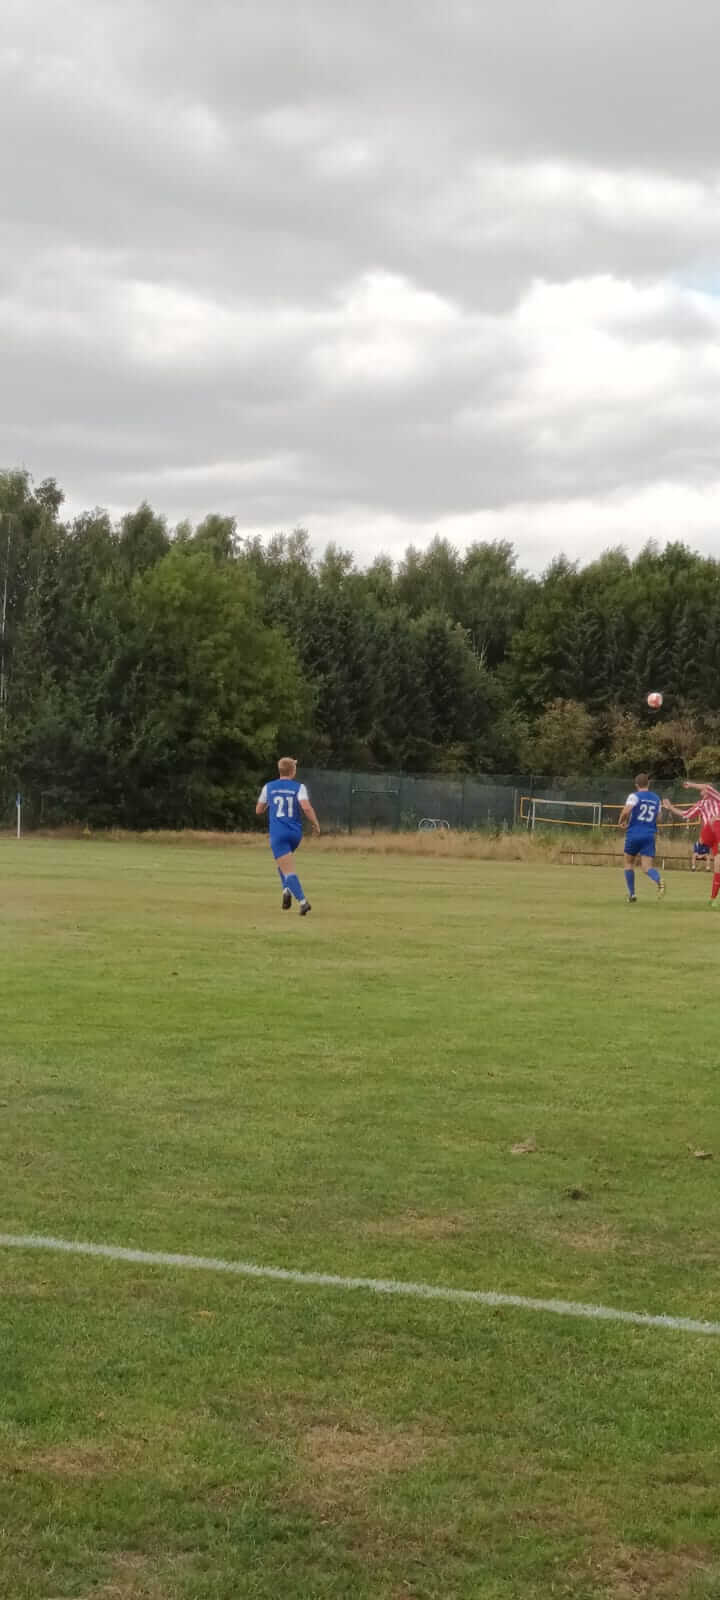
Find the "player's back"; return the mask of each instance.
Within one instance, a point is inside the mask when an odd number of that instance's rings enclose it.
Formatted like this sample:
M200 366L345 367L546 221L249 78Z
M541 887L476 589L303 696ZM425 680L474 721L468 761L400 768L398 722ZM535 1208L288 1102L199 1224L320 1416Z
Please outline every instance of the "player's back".
M625 803L631 807L627 828L627 832L654 832L657 827L662 804L660 796L648 789L640 789L633 792Z
M295 779L281 777L266 784L261 795L268 807L270 832L285 832L302 831L302 818L301 801L307 800L306 786Z

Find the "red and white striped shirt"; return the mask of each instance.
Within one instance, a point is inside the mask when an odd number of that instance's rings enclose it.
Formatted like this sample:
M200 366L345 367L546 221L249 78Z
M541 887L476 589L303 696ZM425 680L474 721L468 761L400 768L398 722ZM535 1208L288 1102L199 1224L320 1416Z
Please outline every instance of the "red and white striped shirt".
M684 812L685 820L690 821L700 818L704 824L720 818L720 792L708 785L704 792L693 806Z

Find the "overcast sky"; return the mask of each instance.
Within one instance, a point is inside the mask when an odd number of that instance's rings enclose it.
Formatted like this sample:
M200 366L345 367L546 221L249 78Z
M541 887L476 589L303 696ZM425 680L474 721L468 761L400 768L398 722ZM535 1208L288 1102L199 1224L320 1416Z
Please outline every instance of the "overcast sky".
M216 510L235 514L240 532L306 527L319 547L332 537L363 560L444 534L461 546L477 538L511 537L524 564L537 571L560 549L585 559L612 543L678 538L720 554L720 144L717 106L720 16L717 0L323 0L116 0L3 0L0 39L0 465L58 477L72 511L102 503L118 514L146 498L172 520Z

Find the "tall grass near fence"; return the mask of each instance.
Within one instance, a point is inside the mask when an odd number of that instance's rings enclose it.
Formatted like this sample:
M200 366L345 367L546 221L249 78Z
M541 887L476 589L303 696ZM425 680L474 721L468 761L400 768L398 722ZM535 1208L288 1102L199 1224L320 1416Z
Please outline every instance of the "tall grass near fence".
M566 863L619 864L623 851L623 835L617 828L587 829L554 827L535 831L487 829L398 832L390 830L371 830L348 833L323 833L319 839L305 840L305 850L327 855L410 856L441 860L461 859L506 862ZM27 836L30 841L34 838L83 839L92 844L138 843L162 846L239 850L265 850L266 838L262 831L228 832L205 830L149 830L137 834L119 829L91 831L78 825ZM682 829L658 837L658 856L673 865L690 865L692 836Z

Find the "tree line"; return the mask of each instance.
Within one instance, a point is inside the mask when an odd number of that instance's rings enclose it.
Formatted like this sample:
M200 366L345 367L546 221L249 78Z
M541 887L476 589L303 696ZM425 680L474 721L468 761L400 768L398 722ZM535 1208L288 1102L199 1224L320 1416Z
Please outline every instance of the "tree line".
M7 798L19 789L47 821L82 818L96 825L228 827L250 820L257 788L277 754L288 750L306 765L417 772L540 774L550 777L628 773L647 765L659 780L720 772L720 563L677 542L659 550L650 542L634 561L618 548L583 567L559 556L539 578L521 571L509 543L478 543L461 553L439 538L422 552L410 547L397 565L382 556L363 569L335 545L315 560L307 532L298 530L265 541L238 539L233 518L217 515L171 528L146 502L115 524L103 509L64 519L62 493L53 479L34 484L25 472L0 473L0 769ZM659 688L666 700L659 719L647 711L646 694Z

